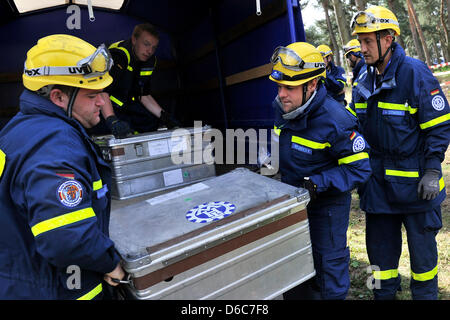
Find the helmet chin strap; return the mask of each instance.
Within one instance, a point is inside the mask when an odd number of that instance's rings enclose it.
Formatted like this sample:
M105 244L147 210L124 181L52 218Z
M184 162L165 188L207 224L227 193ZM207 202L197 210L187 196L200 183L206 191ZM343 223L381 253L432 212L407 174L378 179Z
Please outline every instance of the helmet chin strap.
M75 86L69 98L69 102L68 104L66 113L69 118L72 118L72 111L74 102L79 91L79 88Z
M379 58L378 59L375 63L369 65L379 68L378 67L383 64L385 58L389 52L391 49L392 51L392 42L390 46L382 56L382 53L380 39L380 32L378 31L376 31L376 37L378 49Z

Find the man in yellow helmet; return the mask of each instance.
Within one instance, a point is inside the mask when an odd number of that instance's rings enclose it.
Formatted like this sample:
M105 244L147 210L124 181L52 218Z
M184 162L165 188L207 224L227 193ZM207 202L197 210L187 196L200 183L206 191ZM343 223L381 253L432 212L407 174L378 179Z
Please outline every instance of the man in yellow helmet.
M373 290L375 299L393 299L400 288L400 277L398 266L402 244L402 224L406 227L411 264L411 280L410 285L413 299L438 299L438 256L435 237L442 225L440 205L446 196L445 185L442 175L441 165L450 140L450 110L448 102L438 82L424 63L405 55L403 48L394 41L396 36L401 35L397 18L391 11L383 7L375 6L364 11L356 13L352 21L353 35L357 35L368 68L359 76L357 86L353 89L352 107L357 113L364 135L371 147L370 160L373 173L369 180L359 189L361 209L366 212L366 244L369 258L373 271Z
M352 69L352 86L355 86L357 83L357 79L359 76L361 70L365 65L365 61L363 56L361 52L361 47L360 42L356 39L351 39L344 47L344 54L349 64Z
M111 177L109 166L102 159L85 130L96 125L99 121L100 108L108 97L101 91L113 81L108 72L112 62L108 51L104 45L97 48L78 38L69 35L57 34L41 38L27 53L23 78L25 89L20 98L20 112L0 131L0 299L97 299L103 296L105 281L111 285L117 285L112 279L121 279L124 275L113 243L108 237Z
M280 164L281 180L294 186L308 189L311 200L308 206L308 215L314 260L317 276L312 280L285 294L285 299L300 298L314 298L314 291L321 299L345 299L350 285L348 269L349 265L349 252L346 241L346 234L348 226L351 196L350 191L368 178L371 173L368 158L368 147L364 139L357 131L357 120L336 101L327 95L327 91L320 79L325 73L325 64L319 51L313 46L304 42L297 42L284 47L276 48L270 61L274 64L270 79L278 84L278 94L273 104L275 113L275 126L279 135ZM299 296L304 289L313 296Z
M326 88L331 97L337 101L345 106L347 104L345 100L345 92L344 90L346 82L345 70L341 67L334 64L333 61L333 53L330 47L326 45L322 44L317 47L317 49L322 55L323 59L326 64L326 75L323 79Z

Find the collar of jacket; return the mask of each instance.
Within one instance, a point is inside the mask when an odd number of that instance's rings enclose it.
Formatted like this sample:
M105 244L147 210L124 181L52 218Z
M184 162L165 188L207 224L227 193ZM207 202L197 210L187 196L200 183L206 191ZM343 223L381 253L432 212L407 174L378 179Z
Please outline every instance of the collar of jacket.
M139 61L136 56L132 47L132 43L131 38L123 41L118 45L124 48L129 52L130 56L130 65L133 67L142 67L140 68L149 67L154 67L156 63L156 58L154 53L147 61L143 62Z
M303 129L307 127L307 123L308 117L312 115L320 106L325 98L327 93L326 89L322 83L318 81L318 86L315 97L311 101L308 107L304 111L304 112L298 115L295 119L287 120L282 117L284 113L281 108L278 99L274 99L273 106L275 110L275 119L274 124L278 129L288 128L294 130L299 130Z
M352 70L353 76L354 76L353 81L353 83L356 79L357 78L354 78L358 76L360 71L365 64L365 60L366 59L362 58L360 60Z
M89 137L86 132L84 127L76 120L72 118L69 118L64 110L53 103L49 100L27 89L26 88L20 97L20 111L24 114L30 115L37 114L44 114L53 117L59 118L63 120L71 125L81 132L85 137Z
M65 111L61 108L57 106L47 99L42 97L35 93L26 89L25 89L20 98L20 110L22 113L27 115L40 114L48 115L50 117L58 118L66 122L81 134L93 152L93 153L97 155L98 161L103 165L108 167L109 166L101 157L99 152L96 148L95 144L91 137L87 134L86 129L76 120L67 116Z
M360 94L367 100L371 96L377 94L384 89L391 89L396 87L397 83L395 75L397 70L399 66L403 61L405 57L405 51L398 43L394 42L393 45L393 52L390 61L390 63L384 73L381 86L375 90L373 90L374 83L376 74L376 69L372 66L367 68L367 74L358 84Z

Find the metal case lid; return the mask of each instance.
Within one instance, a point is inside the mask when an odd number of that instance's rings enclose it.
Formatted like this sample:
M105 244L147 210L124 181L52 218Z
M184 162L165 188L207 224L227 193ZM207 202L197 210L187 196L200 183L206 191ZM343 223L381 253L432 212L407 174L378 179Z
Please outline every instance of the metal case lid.
M280 216L284 216L305 208L309 200L309 193L304 189L294 187L243 168L238 168L226 174L171 192L111 211L110 236L125 262L124 268L129 272L135 272L150 264L160 263L160 267L211 247L232 237L237 233L247 232L251 228L256 228L268 220L273 221Z

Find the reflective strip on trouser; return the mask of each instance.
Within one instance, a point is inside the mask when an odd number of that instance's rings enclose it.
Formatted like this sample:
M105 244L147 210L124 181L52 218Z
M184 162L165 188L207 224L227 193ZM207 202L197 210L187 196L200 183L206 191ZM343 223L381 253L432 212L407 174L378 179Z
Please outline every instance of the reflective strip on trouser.
M4 169L6 160L6 156L4 152L0 149L0 176L1 178Z
M414 280L419 281L426 281L431 280L437 275L438 271L438 267L436 264L436 267L431 270L427 272L421 273L414 273L411 269L411 275Z
M437 266L438 257L435 237L437 232L442 226L442 221L440 213L440 206L427 212L399 214L366 214L366 243L369 260L372 267L374 280L373 285L375 299L394 299L396 292L400 287L401 277L398 271L398 266L402 250L402 224L406 230L410 256L411 274L411 291L414 299L437 299Z
M369 157L368 153L364 152L360 152L360 153L355 154L342 158L338 160L338 165L347 164L360 160L364 159L369 158Z
M303 138L296 136L292 136L291 141L291 142L308 147L312 149L324 149L327 147L331 147L330 143L328 142L323 143L317 142Z
M78 300L91 300L97 296L101 291L102 293L102 285L101 283L98 285L93 289L84 295L77 299Z
M117 104L119 107L123 106L124 103L118 99L111 95L110 96L110 100Z
M444 115L428 121L419 125L422 130L425 129L432 127L446 121L450 120L450 114L446 114Z
M40 222L35 225L31 228L32 232L35 237L41 234L51 230L71 224L86 219L90 218L95 217L95 211L90 207L65 214Z
M373 273L374 279L379 280L387 280L393 278L397 278L398 276L398 269L391 269L389 270L385 270L373 271Z

